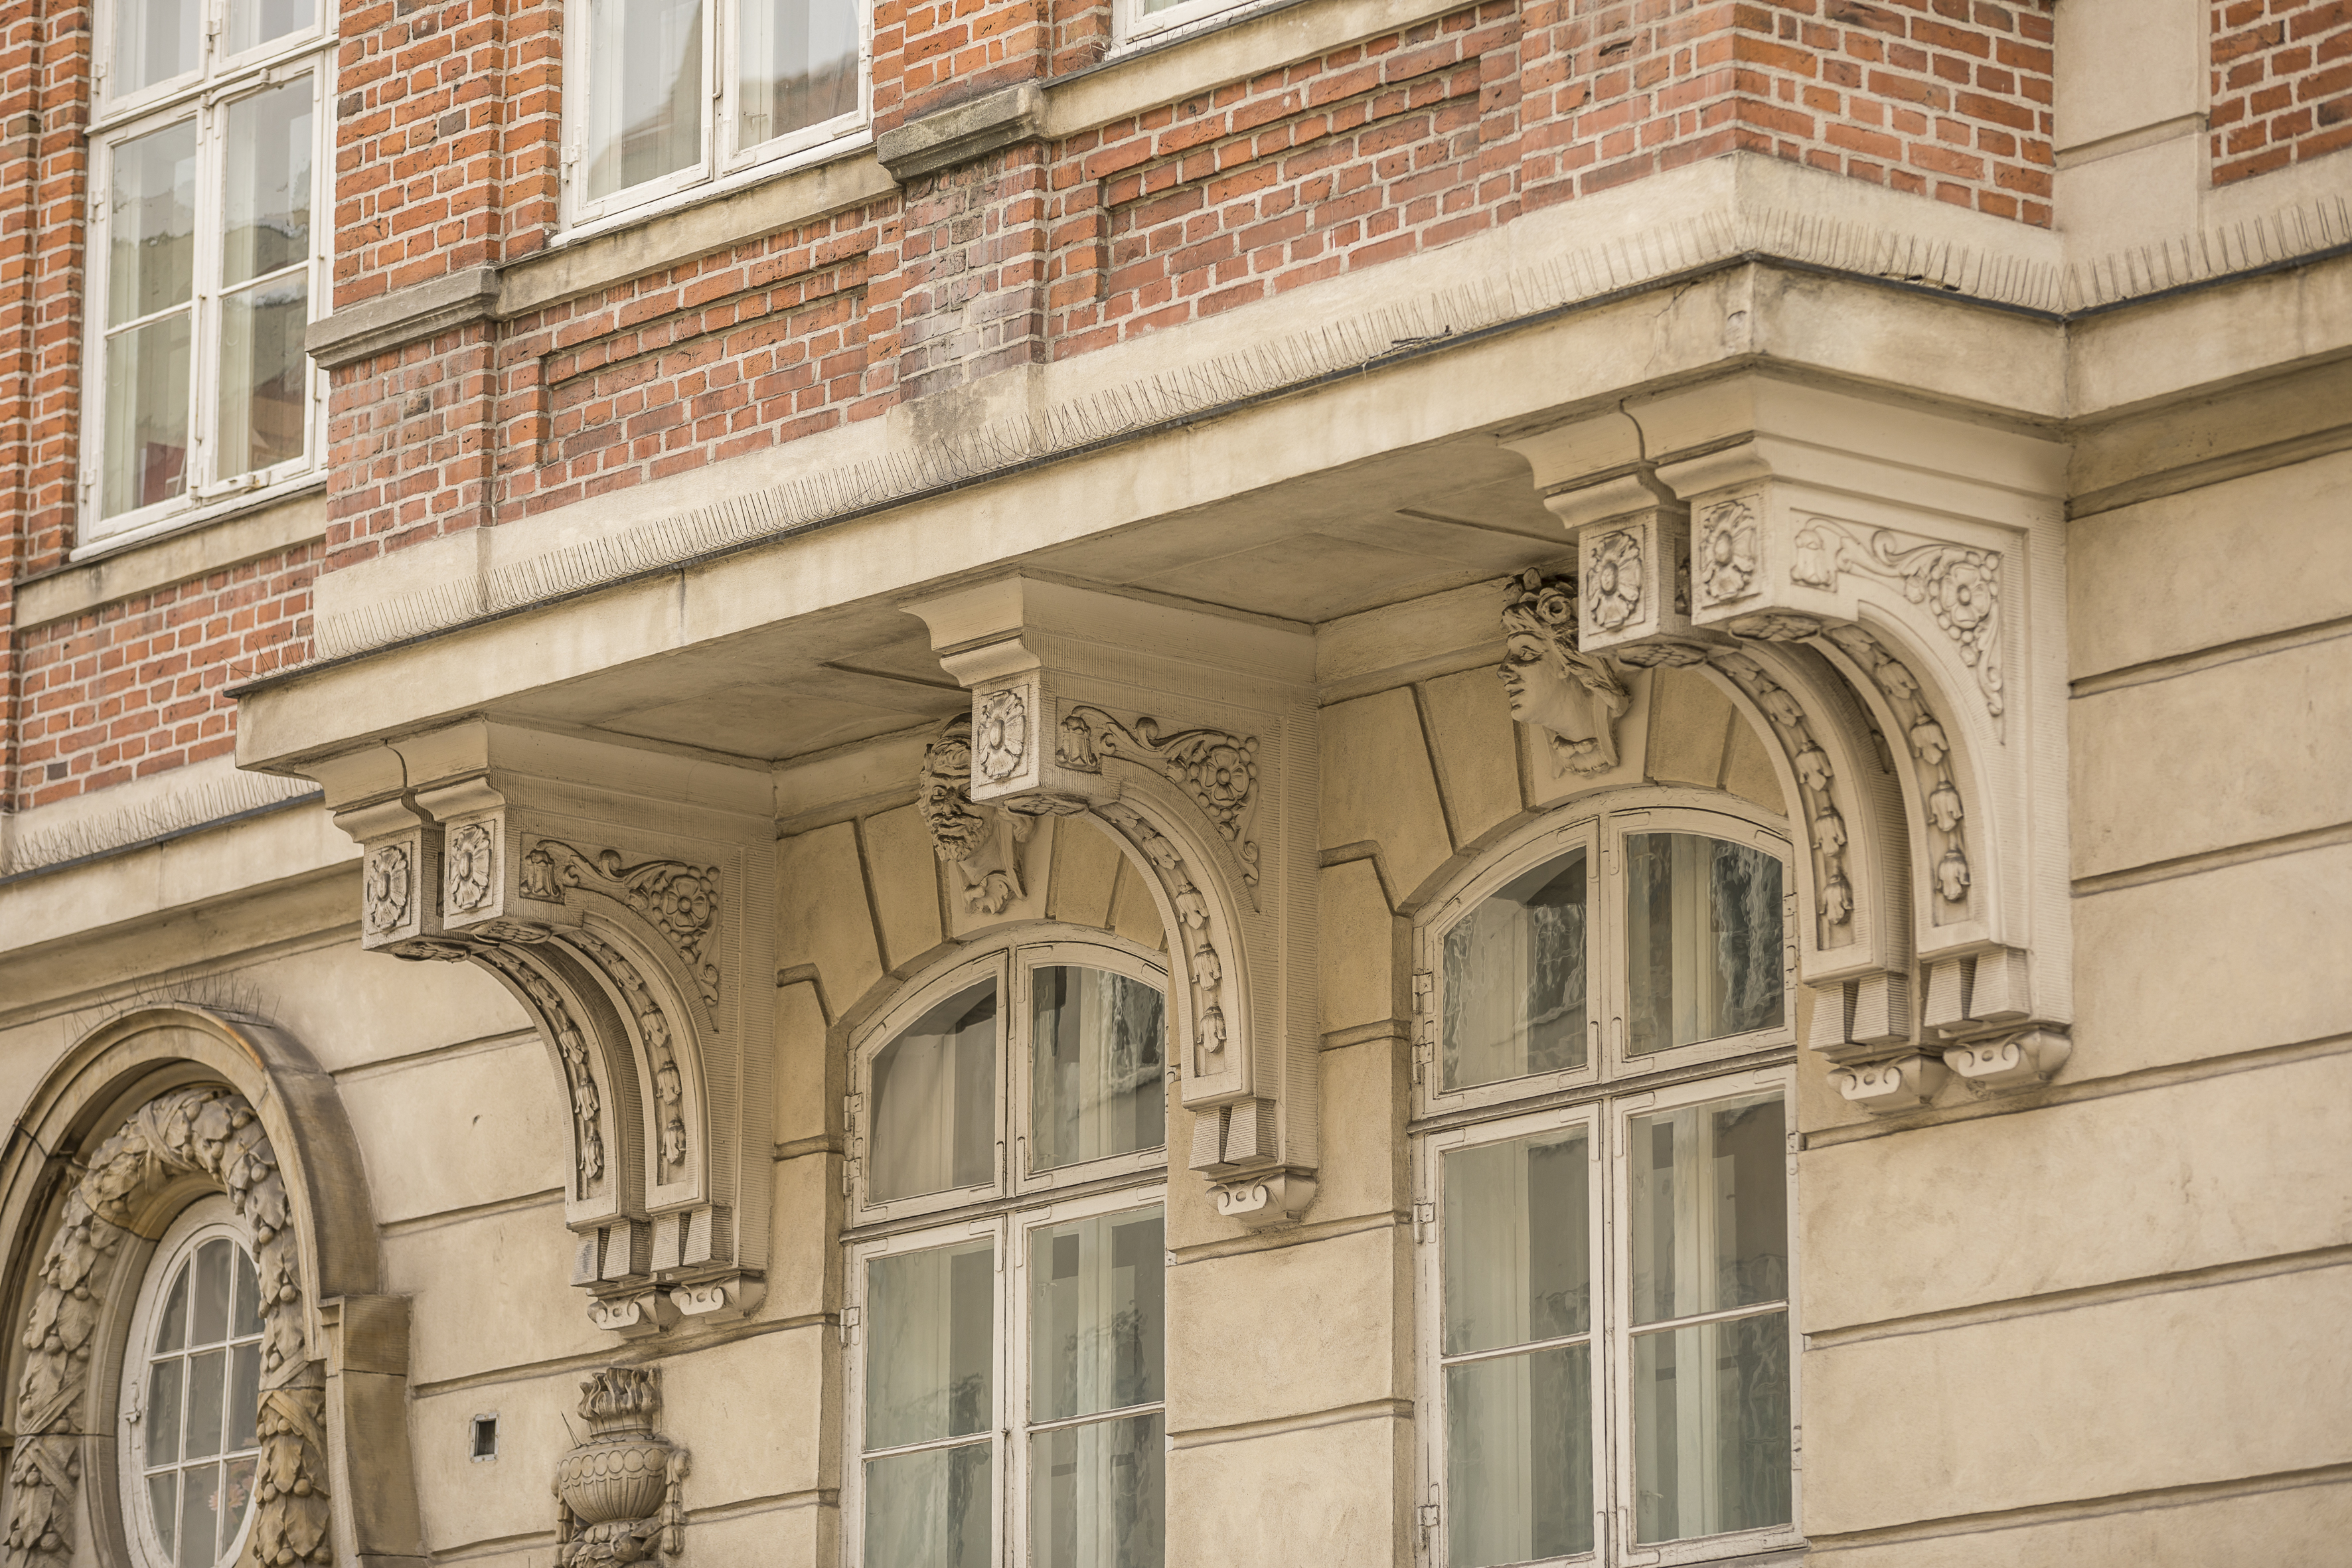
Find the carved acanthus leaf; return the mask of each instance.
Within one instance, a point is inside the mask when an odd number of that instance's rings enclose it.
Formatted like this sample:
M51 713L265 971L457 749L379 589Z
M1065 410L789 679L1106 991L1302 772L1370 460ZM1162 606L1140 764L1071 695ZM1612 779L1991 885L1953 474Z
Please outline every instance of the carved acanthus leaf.
M2003 678L2000 645L2000 552L1933 541L1920 541L1885 528L1870 530L1866 538L1847 524L1815 516L1795 536L1790 578L1798 585L1832 589L1842 570L1853 570L1899 584L1908 601L1925 607L1972 669L1990 714L1997 718L2003 714Z
M647 1055L657 1107L656 1180L665 1184L678 1179L687 1170L689 1154L689 1135L684 1113L684 1081L677 1064L671 1024L635 965L613 944L585 931L572 933L568 940L593 961L623 993L638 1025Z
M602 891L621 900L659 931L684 961L706 1004L716 1005L719 994L719 972L709 952L717 937L720 896L719 869L672 859L654 859L630 865L618 850L607 847L590 854L560 840L539 838L524 855L520 883L524 896L544 902L560 901L565 887Z
M1186 791L1235 849L1246 881L1255 886L1259 875L1258 846L1242 837L1242 824L1251 806L1257 781L1258 740L1205 727L1163 734L1156 719L1139 717L1131 728L1100 708L1086 706L1072 709L1063 719L1056 743L1058 763L1075 771L1099 772L1102 757L1115 757L1158 767L1166 778Z
M5 1563L60 1566L72 1559L79 1436L98 1416L85 1409L101 1309L131 1226L145 1200L173 1181L194 1175L225 1194L252 1228L263 1309L258 1479L251 1539L262 1563L307 1563L331 1562L322 1371L306 1352L299 1256L284 1176L251 1104L226 1088L189 1087L166 1091L140 1109L100 1148L67 1194L60 1224L44 1259L23 1340L27 1354L17 1402Z

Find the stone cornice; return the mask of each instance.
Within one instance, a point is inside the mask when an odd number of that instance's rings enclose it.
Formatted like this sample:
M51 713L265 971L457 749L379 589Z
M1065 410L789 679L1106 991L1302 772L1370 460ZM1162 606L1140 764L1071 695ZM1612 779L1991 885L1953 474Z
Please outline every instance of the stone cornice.
M499 268L479 265L341 309L310 324L305 334L305 349L320 366L331 370L493 315L499 294Z
M1045 104L1044 89L1036 82L1024 82L992 91L932 112L880 133L876 142L877 155L894 178L904 182L964 163L1020 142L1038 139L1045 134Z

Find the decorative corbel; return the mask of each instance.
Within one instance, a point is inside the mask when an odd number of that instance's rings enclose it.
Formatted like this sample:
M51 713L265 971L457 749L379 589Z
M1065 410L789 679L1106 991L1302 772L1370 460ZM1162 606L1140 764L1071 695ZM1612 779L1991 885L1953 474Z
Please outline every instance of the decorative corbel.
M926 757L924 808L942 856L968 868L967 889L983 889L1010 864L1011 817L1086 813L1112 835L1151 887L1170 947L1171 1046L1181 1102L1195 1118L1188 1163L1211 1182L1220 1212L1255 1226L1295 1220L1312 1201L1318 1159L1316 1026L1312 991L1316 763L1311 637L1295 628L1225 617L1015 576L906 605L928 623L944 667L973 693L971 718L948 723Z
M565 1102L571 1150L564 1210L574 1240L570 1282L590 1293L591 1321L626 1339L656 1334L682 1321L740 1317L761 1300L767 1236L767 989L742 977L766 973L771 831L759 774L734 781L657 756L469 722L320 765L339 825L362 843L362 945L403 958L470 963L498 979L538 1024Z
M1584 597L1579 646L1622 661L1698 665L1733 693L1767 737L1811 855L1801 873L1819 928L1801 944L1801 977L1816 991L1811 1045L1844 1066L1840 1087L1852 1101L1880 1110L1916 1107L1950 1075L1981 1091L2043 1082L2063 1064L2071 997L2063 817L2062 447L1755 375L1631 405L1623 411L1509 443L1531 460L1549 506L1576 534ZM1836 798L1839 779L1870 782L1885 800L1853 804ZM1874 942L1839 942L1836 926L1876 931ZM1836 947L1869 962L1842 966Z

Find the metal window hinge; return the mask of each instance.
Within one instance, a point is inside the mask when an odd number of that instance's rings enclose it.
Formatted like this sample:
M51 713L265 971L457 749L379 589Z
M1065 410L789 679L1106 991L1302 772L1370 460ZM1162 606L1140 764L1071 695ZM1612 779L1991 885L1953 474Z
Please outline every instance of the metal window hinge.
M1413 1205L1416 1242L1425 1242L1434 1229L1436 1221L1435 1206L1433 1203L1418 1203Z
M1418 1523L1424 1531L1434 1530L1440 1521L1441 1509L1439 1503L1432 1502L1420 1505L1417 1510Z
M863 1310L856 1307L847 1307L843 1310L841 1316L841 1328L844 1345L855 1343L858 1337Z
M1412 976L1412 1005L1413 1013L1418 1016L1430 1011L1433 990L1433 971L1417 971Z

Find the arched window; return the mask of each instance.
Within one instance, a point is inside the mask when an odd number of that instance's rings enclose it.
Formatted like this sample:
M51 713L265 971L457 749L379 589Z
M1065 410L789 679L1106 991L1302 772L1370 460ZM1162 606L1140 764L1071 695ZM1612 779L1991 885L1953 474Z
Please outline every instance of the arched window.
M1034 927L916 984L857 1041L853 1055L849 1304L852 1561L869 1568L975 1568L1024 1558L1040 1568L1155 1568L1163 1561L1163 1275L1168 1052L1164 975L1157 955L1094 933Z
M1416 1173L1426 1377L1441 1419L1423 1425L1429 1555L1443 1568L1527 1563L1690 1563L1796 1542L1789 1102L1793 1048L1786 838L1767 818L1715 792L1649 791L1567 808L1502 847L1430 907L1419 925Z
M141 1284L123 1360L123 1395L119 1458L129 1540L141 1568L212 1568L236 1561L249 1521L259 1447L257 1427L263 1321L251 1237L225 1196L215 1195L186 1209L158 1245Z

